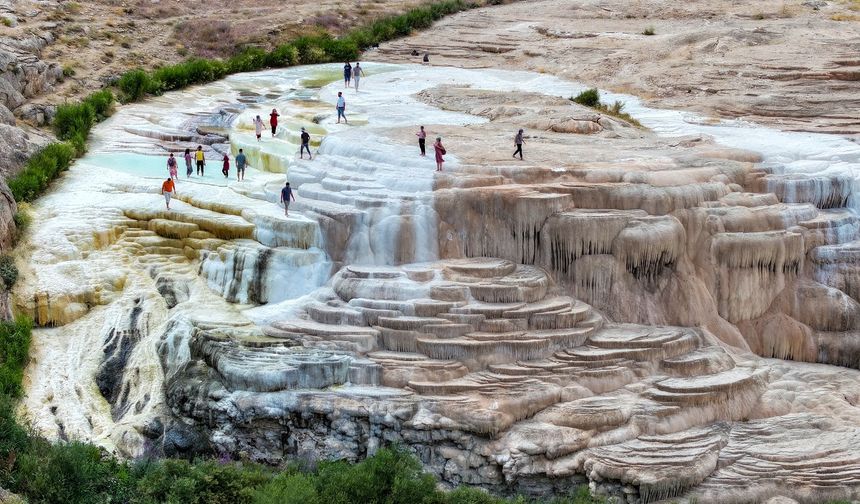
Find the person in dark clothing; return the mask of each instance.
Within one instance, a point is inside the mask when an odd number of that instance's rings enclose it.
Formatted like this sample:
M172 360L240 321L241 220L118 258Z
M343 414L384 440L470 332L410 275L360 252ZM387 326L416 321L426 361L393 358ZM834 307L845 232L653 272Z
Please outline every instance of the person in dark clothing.
M229 175L230 161L229 155L225 153L223 157L222 172L226 179Z
M524 130L520 128L515 137L515 145L516 149L514 153L513 152L513 157L516 157L518 153L522 161L523 157L522 146L524 142L523 136Z
M240 181L244 180L245 169L247 162L247 158L244 153L243 149L239 149L239 153L236 157L237 176L237 180Z
M420 128L416 135L418 139L419 148L422 156L426 156L426 133L424 129L424 126L420 126Z
M284 186L286 187L282 188L280 201L284 206L285 212L285 216L288 216L288 210L291 200L295 202L295 197L288 181Z
M346 61L343 68L343 72L345 87L350 87L350 83L352 75L352 67L350 63Z
M303 126L301 129L301 142L300 155L300 159L303 158L304 151L306 150L309 156L309 159L312 159L311 154L309 147L310 136Z

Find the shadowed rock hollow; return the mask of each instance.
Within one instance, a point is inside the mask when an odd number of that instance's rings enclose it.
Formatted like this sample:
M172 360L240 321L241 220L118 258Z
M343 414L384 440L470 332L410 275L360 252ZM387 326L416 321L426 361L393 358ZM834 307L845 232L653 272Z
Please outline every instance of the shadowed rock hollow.
M349 125L333 123L339 66L311 67L244 75L122 109L97 129L91 150L34 209L34 225L18 252L25 279L15 290L16 304L39 321L25 407L39 430L55 437L84 437L130 457L154 444L166 453L211 450L275 463L287 458L360 458L389 442L405 444L446 483L479 485L496 491L561 492L587 481L593 490L640 503L684 497L702 502L750 502L781 495L807 502L858 497L855 474L860 470L858 307L854 247L859 225L853 209L854 180L841 169L860 159L855 146L830 137L798 135L733 123L715 123L646 107L626 96L627 110L651 129L638 128L568 101L582 86L548 76L523 72L369 64L362 93L347 92ZM164 175L164 154L201 143L211 161L244 148L251 165L245 182L222 179L219 173L180 181L171 212L156 191ZM446 171L436 174L432 158L420 158L413 142L418 120L448 147ZM277 136L257 143L250 119L277 106L285 126ZM314 135L314 161L296 159L298 128L304 126ZM285 173L298 193L287 219L276 204ZM525 161L510 157L517 128L526 127Z

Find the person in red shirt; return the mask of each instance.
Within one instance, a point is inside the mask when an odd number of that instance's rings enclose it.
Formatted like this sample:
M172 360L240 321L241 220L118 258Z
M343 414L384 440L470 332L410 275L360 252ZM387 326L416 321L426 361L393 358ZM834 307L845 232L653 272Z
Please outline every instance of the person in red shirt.
M273 137L275 136L278 123L278 119L279 115L276 109L273 109L270 115L270 122L272 134L272 138Z
M166 181L162 185L161 192L165 199L166 203L167 210L170 210L170 204L171 198L175 192L175 186L174 182L172 178L168 177Z
M224 153L223 160L222 173L227 179L229 176L230 160L228 154Z

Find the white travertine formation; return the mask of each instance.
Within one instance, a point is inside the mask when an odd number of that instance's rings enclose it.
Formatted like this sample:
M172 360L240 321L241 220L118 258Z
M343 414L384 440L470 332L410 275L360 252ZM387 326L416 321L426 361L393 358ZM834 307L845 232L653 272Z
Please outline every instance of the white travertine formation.
M544 75L519 72L368 64L362 93L347 92L349 125L334 123L332 103L339 83L313 88L302 83L338 80L336 65L241 75L123 109L96 130L93 148L34 208L34 224L16 254L25 279L15 289L15 304L39 322L24 408L38 430L59 438L87 438L130 457L154 445L166 454L211 449L273 463L291 457L359 459L386 443L405 444L447 484L473 484L501 492L558 493L583 483L632 503L683 498L706 502L744 502L782 496L805 502L858 497L860 373L860 222L852 208L853 178L826 172L800 173L820 139L735 124L711 124L644 107L631 97L627 108L653 131L600 116L565 99L582 87ZM158 192L166 173L163 155L199 144L209 159L206 177L180 178L170 212ZM442 173L412 145L418 122L444 141L449 153ZM220 157L243 148L251 162L245 182L220 177ZM249 119L274 107L281 112L282 131L258 143ZM296 159L299 126L313 134L314 161ZM508 147L518 127L527 128L526 159L509 159ZM298 197L286 218L276 201L286 179Z

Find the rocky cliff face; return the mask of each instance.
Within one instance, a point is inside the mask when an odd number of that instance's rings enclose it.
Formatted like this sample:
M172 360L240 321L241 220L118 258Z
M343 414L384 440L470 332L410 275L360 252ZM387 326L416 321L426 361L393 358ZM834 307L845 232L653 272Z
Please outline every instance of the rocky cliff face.
M48 135L32 127L47 125L55 108L29 103L29 100L48 92L62 76L62 71L58 64L42 62L41 53L45 46L53 41L53 35L46 31L19 37L0 35L0 150L3 154L0 158L0 250L7 250L14 240L15 227L13 217L16 211L16 204L6 183L6 178L16 173L31 155L49 140ZM0 5L0 11L9 24L17 23L12 3L5 2Z

